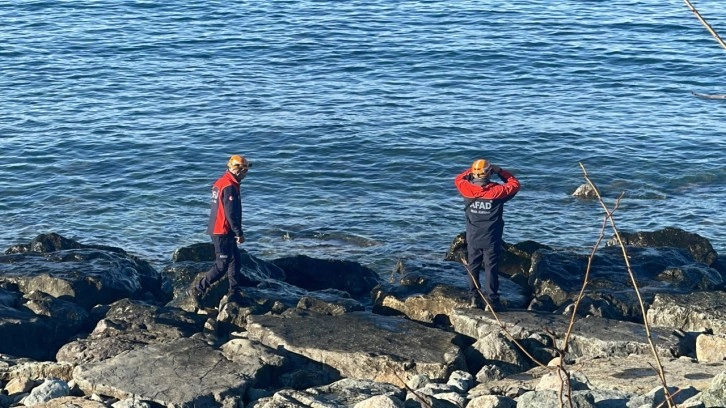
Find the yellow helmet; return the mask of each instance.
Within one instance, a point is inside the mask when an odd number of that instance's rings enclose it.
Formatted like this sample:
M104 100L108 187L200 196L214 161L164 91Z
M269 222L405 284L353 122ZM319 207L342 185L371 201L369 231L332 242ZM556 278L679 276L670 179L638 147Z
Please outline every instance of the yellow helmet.
M227 165L230 170L236 170L242 168L246 168L250 167L250 163L248 161L244 156L238 155L232 155L229 160L227 164Z
M472 164L471 171L475 177L480 178L487 176L491 171L491 164L487 160L483 159L478 159Z

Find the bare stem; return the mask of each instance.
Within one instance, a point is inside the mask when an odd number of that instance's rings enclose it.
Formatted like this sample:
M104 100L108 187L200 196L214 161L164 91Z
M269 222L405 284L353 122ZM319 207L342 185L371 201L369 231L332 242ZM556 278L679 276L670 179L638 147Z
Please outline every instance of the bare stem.
M722 48L726 49L726 44L712 27L701 15L694 7L689 0L683 0L687 6L693 13L699 21L716 40Z
M625 264L639 303L643 317L647 340L650 346L652 353L657 364L657 370L668 404L670 408L674 407L671 395L667 386L664 369L654 343L647 318L647 312L636 280L630 264L626 248L612 216L605 217L609 220L617 240L622 252ZM580 162L578 162L582 170L586 180L596 193L599 202L607 214L611 214L604 202L599 191L589 177L584 165Z

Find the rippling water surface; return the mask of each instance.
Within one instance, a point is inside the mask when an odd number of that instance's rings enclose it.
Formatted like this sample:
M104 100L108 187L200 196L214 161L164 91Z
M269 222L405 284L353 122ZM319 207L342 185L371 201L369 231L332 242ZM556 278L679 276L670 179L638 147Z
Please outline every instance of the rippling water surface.
M726 54L680 0L594 1L581 0L496 2L464 1L305 1L239 2L132 1L40 1L0 2L0 197L0 247L30 240L39 233L54 231L86 243L115 245L163 265L177 247L205 241L210 183L222 173L229 154L244 153L254 165L243 185L245 248L263 259L295 254L356 260L386 273L399 258L441 259L454 235L463 230L463 206L452 179L478 157L485 157L512 171L524 185L519 195L506 206L506 241L535 240L548 245L590 247L597 239L603 215L598 203L574 199L569 195L584 181L580 161L611 204L621 192L625 194L615 218L620 229L631 231L678 227L706 236L722 254L726 252L724 201L726 194L726 102L695 98L690 92L725 93ZM726 31L726 2L703 0L695 4L716 30Z

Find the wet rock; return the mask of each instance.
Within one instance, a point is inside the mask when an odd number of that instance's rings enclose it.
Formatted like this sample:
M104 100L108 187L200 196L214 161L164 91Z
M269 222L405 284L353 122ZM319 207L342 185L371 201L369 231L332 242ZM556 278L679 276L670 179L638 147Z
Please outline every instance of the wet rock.
M586 199L597 199L598 195L595 189L590 185L590 184L586 183L579 186L571 195L574 197Z
M457 335L433 329L396 317L377 316L366 312L355 312L337 316L316 315L309 313L288 311L282 317L270 316L252 316L247 327L249 338L276 349L280 347L333 367L345 377L367 379L379 382L387 382L402 386L406 380L417 374L423 374L432 379L446 379L452 371L466 368L462 352L456 344Z
M347 292L353 297L368 296L372 288L378 284L378 275L372 270L352 261L330 260L317 259L302 255L280 258L272 261L273 265L277 266L285 272L285 282L312 291L317 291L327 289L337 289Z
M695 262L685 250L674 248L662 248L658 249L630 247L627 250L632 271L638 278L638 283L642 298L649 305L656 293L689 293L696 290L717 290L723 287L724 282L718 271L703 264ZM631 278L624 266L621 249L616 247L602 248L594 257L590 270L587 292L593 302L603 300L610 306L607 312L610 317L617 312L620 318L635 321L642 321L642 314L638 300L633 288ZM588 255L567 251L538 250L532 257L532 272L528 281L536 296L548 295L558 307L575 298L581 290L588 262Z
M161 272L166 278L167 289L174 294L174 300L168 304L183 307L187 310L191 310L186 303L184 294L188 288L195 286L212 266L214 261L214 249L212 244L195 244L189 247L177 249L173 257L174 262ZM256 257L250 254L244 249L239 249L242 279L240 283L244 287L253 287L263 282L271 280L285 280L285 272L280 268L269 262ZM215 307L224 295L228 292L229 284L227 279L224 277L207 290L205 297L206 301L203 307Z
M625 246L658 248L667 247L680 248L688 251L693 259L697 262L710 266L718 259L718 254L707 239L697 234L688 232L678 228L669 227L653 232L637 232L633 233L621 232L620 236ZM618 238L614 237L608 241L606 245L611 246L619 246Z
M104 317L96 326L89 336L68 343L61 347L55 357L57 361L75 364L105 360L126 351L132 350L149 344L160 343L191 336L195 333L203 331L205 317L175 308L157 306L138 301L124 299L113 303L109 308Z
M524 277L528 276L530 270L532 253L540 249L552 249L551 247L538 243L534 241L528 240L513 245L508 243L504 243L499 265L500 274L508 276L517 281L514 277L519 275ZM459 233L452 241L447 252L443 260L463 263L462 260L467 260L467 245L465 233Z
M16 285L19 291L25 294L35 291L41 291L55 297L71 301L88 310L96 304L107 304L119 299L141 297L148 292L160 297L161 289L161 276L145 263L139 261L123 253L91 249L69 249L48 253L30 252L0 256L0 285L4 283Z
M199 263L197 262L212 264L215 260L215 256L214 245L211 243L198 243L179 248L174 251L172 255L172 263L186 262L190 262Z
M400 275L392 281L382 283L372 290L373 308L374 312L388 315L403 314L414 320L430 323L436 323L447 320L454 309L469 307L466 270L463 266L445 261L423 263L412 261L400 262L399 269ZM504 277L500 277L500 292L503 300L508 306L523 308L528 301L528 290Z

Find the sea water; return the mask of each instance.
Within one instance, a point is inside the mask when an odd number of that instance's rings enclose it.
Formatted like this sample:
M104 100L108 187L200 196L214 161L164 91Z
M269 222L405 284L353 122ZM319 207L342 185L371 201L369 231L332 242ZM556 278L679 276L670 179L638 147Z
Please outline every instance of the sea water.
M440 260L454 237L464 229L463 202L452 181L477 158L486 158L517 175L523 189L505 208L507 243L531 240L557 247L590 248L600 235L604 214L599 202L570 196L589 176L611 208L618 203L614 221L621 231L651 231L673 226L708 237L718 252L726 253L724 202L726 194L726 101L700 99L691 93L726 93L726 53L680 0L598 1L585 0L493 2L471 1L206 1L0 1L0 248L27 242L40 233L56 232L84 243L119 246L162 267L176 248L210 240L205 234L211 185L224 171L229 154L244 154L254 164L242 186L245 249L266 260L296 254L358 261L384 274L400 259ZM726 34L726 2L703 0L695 4L711 25Z

